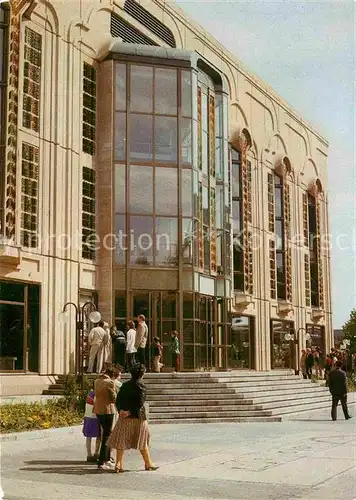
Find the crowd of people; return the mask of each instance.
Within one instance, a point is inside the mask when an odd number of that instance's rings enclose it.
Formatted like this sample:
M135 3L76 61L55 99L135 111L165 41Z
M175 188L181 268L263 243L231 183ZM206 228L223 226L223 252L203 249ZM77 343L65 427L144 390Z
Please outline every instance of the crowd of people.
M356 361L354 356L346 349L332 348L330 352L324 358L322 351L317 346L309 348L303 349L302 348L300 362L301 373L305 379L311 379L313 375L317 379L322 380L322 379L326 380L326 385L328 385L329 374L333 367L335 367L337 361L340 361L342 368L346 373L351 372Z
M144 460L145 470L154 472L158 468L153 465L149 451L150 435L145 407L146 395L146 387L142 380L145 372L145 366L139 363L135 363L130 367L131 379L123 384L120 381L121 369L109 366L102 375L95 380L93 389L89 393L86 400L86 408L83 429L83 434L86 439L87 462L97 464L98 469L112 471L119 473L125 472L123 465L123 458L125 450L134 449L139 450ZM93 440L95 440L94 454L93 451Z
M123 367L128 372L137 362L153 372L159 373L163 367L163 345L158 337L153 338L151 347L152 357L151 367L147 366L147 361L146 357L148 338L148 327L145 320L145 315L138 315L136 325L133 320L128 321L126 333L117 329L115 325L110 328L108 324L101 321L90 331L87 341L89 358L87 373L100 373L108 367L112 365L118 365ZM170 350L173 370L178 372L180 368L179 364L180 350L179 336L177 330L171 333L171 341Z

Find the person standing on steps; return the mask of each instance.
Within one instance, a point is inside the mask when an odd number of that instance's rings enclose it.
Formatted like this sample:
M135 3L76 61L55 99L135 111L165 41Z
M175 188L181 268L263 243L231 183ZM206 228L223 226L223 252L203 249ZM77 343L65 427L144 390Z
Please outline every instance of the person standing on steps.
M137 352L136 346L135 348L136 340L136 333L134 321L130 320L127 325L128 329L126 339L127 340L126 345L126 371L130 371L131 367L136 363L135 357Z
M89 354L89 358L88 373L92 373L94 368L95 360L96 362L96 373L101 373L103 365L104 357L104 342L106 338L106 333L104 329L104 322L100 321L90 332L88 338L88 344L90 349Z
M145 321L145 316L141 314L137 316L137 323L138 321L136 332L136 337L135 346L137 350L137 362L138 362L146 367L146 348L148 336L148 329L147 325Z
M172 341L170 348L171 353L172 357L172 363L173 371L175 372L179 372L180 370L180 362L179 364L180 358L180 346L179 342L178 333L176 330L171 333Z
M335 364L335 368L330 371L329 376L329 389L332 396L332 403L331 416L333 421L337 421L337 407L340 400L342 407L345 419L347 420L351 418L348 410L347 403L347 378L346 374L342 369L342 361L337 361Z

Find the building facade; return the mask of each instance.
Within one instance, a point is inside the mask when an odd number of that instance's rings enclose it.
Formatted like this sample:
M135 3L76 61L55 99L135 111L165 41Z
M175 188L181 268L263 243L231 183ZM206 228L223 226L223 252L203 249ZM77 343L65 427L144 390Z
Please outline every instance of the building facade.
M48 374L72 372L75 363L76 343L74 310L69 325L59 324L58 316L66 302L95 302L104 320L123 329L128 319L142 313L146 316L151 338L158 335L168 347L171 330L179 330L181 342L181 365L184 370L245 369L265 370L296 367L296 348L305 345L307 331L324 352L332 345L332 328L328 232L327 169L328 143L263 82L245 70L241 63L203 30L186 18L181 10L161 0L110 0L70 1L70 9L60 0L20 0L0 5L1 70L0 193L1 209L0 286L1 370ZM286 333L292 333L292 340L285 340Z

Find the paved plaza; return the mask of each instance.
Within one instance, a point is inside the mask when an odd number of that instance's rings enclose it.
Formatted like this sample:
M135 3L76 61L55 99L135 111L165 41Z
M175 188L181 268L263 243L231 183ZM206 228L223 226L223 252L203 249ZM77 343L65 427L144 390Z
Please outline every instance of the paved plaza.
M218 499L281 500L295 499L304 500L356 500L356 418L344 421L339 408L339 420L335 422L329 421L329 410L310 413L306 416L295 416L293 420L277 423L152 425L152 455L155 463L160 466L158 472L144 472L138 453L132 451L127 453L124 467L130 471L119 475L109 472L101 472L85 462L85 444L79 428L74 429L74 434L64 430L45 439L22 439L18 441L6 441L2 443L2 486L5 500L35 500L40 499L63 500L135 499L140 498L147 500L208 500ZM355 406L351 405L351 413L355 414Z

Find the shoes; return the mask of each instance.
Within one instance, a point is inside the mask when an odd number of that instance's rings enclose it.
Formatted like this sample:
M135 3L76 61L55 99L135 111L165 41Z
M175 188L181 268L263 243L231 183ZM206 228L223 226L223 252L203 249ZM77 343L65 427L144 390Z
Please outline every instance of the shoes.
M100 470L104 470L113 471L115 469L115 465L113 463L109 462L106 463L101 465L98 465L98 469Z
M155 471L159 469L159 467L152 466L150 467L145 467L145 470L148 471Z
M95 454L94 453L94 457L97 462L99 459L99 455Z
M126 471L124 469L115 467L115 473L123 473Z
M348 420L352 418L351 414L350 416L349 414L348 416L344 418L347 420Z
M87 462L92 463L97 463L97 458L94 456L88 456L87 458Z

